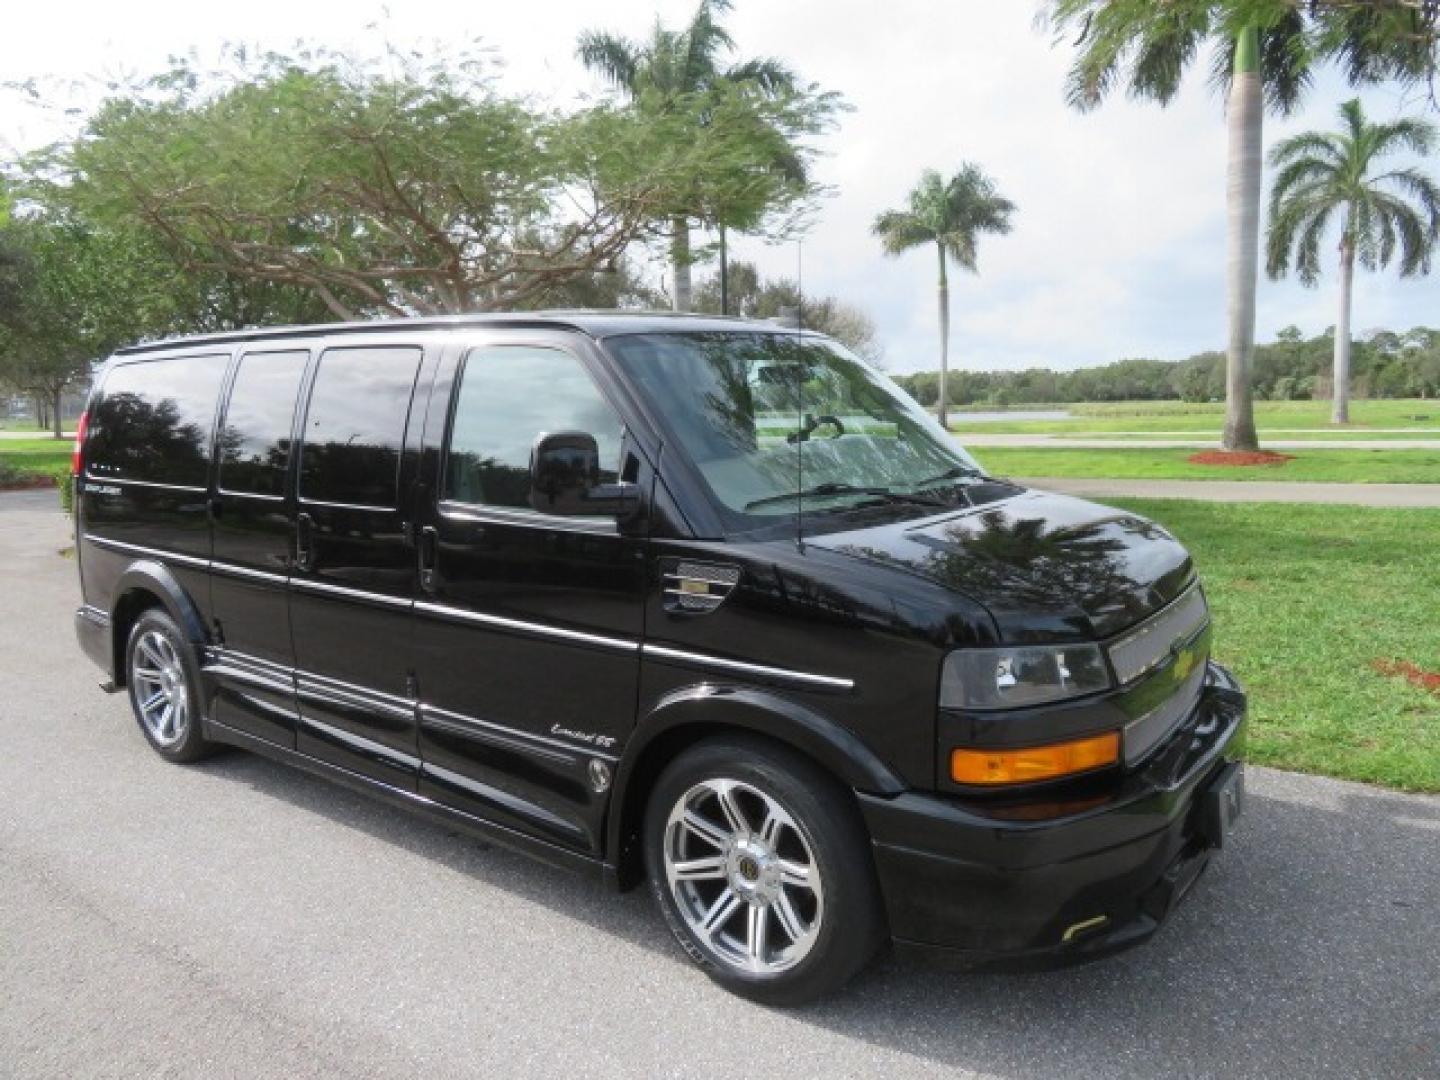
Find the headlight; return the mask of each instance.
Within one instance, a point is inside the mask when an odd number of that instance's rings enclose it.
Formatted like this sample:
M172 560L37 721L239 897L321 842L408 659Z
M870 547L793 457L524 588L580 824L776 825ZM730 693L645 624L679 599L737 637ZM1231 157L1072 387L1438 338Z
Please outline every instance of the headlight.
M944 660L939 703L946 708L990 710L1028 706L1078 697L1106 689L1112 685L1102 652L1098 645L1068 645L959 650L951 653Z

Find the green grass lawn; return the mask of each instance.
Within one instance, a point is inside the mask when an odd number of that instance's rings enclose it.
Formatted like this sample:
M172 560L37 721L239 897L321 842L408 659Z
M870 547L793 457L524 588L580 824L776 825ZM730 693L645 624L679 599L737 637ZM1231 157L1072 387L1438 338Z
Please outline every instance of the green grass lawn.
M1440 483L1440 451L1343 449L1287 450L1295 459L1278 465L1242 466L1194 465L1186 460L1195 450L1130 448L1072 449L978 447L972 452L987 470L1002 476L1132 479L1270 480L1275 481L1374 483Z
M1202 503L1188 501L1126 500L1115 503L1163 523L1189 547L1201 572L1214 616L1216 659L1233 669L1251 695L1252 720L1248 756L1254 762L1421 791L1440 792L1440 695L1376 670L1375 662L1405 661L1427 672L1440 672L1440 561L1434 554L1440 531L1440 510L1377 510L1330 506Z
M1051 406L1015 406L1019 409L1066 409L1073 415L1068 420L966 423L964 412L951 413L951 430L1001 433L1066 434L1080 433L1177 431L1220 434L1224 419L1224 403L1197 404L1174 401L1153 402L1087 403ZM1330 425L1330 401L1255 402L1256 424L1262 435L1267 428L1305 428L1329 431L1415 427L1433 429L1440 435L1440 400L1406 399L1398 400L1358 400L1351 403L1351 425L1338 427Z
M4 483L7 476L27 476L35 474L52 475L68 466L71 460L72 444L71 440L56 440L46 437L31 439L0 439L0 483Z

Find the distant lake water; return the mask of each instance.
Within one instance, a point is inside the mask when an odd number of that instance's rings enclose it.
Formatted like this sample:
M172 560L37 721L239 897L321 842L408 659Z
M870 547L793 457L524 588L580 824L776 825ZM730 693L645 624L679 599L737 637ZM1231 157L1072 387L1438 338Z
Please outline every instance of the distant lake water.
M1072 415L1068 410L1060 409L1044 410L951 411L950 418L952 422L961 423L1012 422L1027 421L1058 421L1071 419Z

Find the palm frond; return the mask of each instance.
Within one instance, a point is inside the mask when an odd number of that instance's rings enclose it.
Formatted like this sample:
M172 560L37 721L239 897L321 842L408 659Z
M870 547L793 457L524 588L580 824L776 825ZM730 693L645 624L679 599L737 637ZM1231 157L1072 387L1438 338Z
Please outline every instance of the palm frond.
M1433 152L1440 143L1440 132L1433 123L1416 118L1402 118L1395 121L1373 125L1372 142L1373 153L1377 156L1389 153L1409 151L1420 156L1426 156Z
M1298 134L1281 141L1272 148L1269 157L1271 167L1279 167L1293 161L1308 157L1325 163L1333 167L1338 167L1344 163L1344 150L1333 134L1312 131Z
M1373 200L1376 212L1385 216L1388 223L1398 235L1398 245L1400 249L1400 273L1403 278L1429 272L1435 244L1435 234L1426 227L1426 223L1410 204L1387 193L1376 193ZM1388 264L1388 257L1381 265Z
M1288 199L1297 189L1314 185L1322 185L1333 181L1337 171L1335 166L1308 157L1290 162L1279 171L1272 182L1270 197L1270 213L1274 214L1281 203Z
M885 254L895 256L917 247L937 240L936 234L910 212L893 210L878 214L872 226L872 233L880 239Z
M684 46L681 72L687 86L699 89L713 79L717 73L719 56L735 49L734 40L715 17L718 12L729 11L728 1L717 7L712 0L701 0L690 24L683 33Z
M728 81L754 84L769 96L792 92L798 86L799 78L793 69L777 58L756 58L737 63L724 71L724 78Z
M637 77L640 60L639 49L629 40L606 32L584 31L578 37L576 55L585 67L600 74L615 87L633 95L637 89Z
M1320 246L1333 211L1333 206L1325 206L1310 216L1299 230L1299 237L1296 247L1296 271L1301 283L1307 287L1314 287L1318 282L1320 275Z

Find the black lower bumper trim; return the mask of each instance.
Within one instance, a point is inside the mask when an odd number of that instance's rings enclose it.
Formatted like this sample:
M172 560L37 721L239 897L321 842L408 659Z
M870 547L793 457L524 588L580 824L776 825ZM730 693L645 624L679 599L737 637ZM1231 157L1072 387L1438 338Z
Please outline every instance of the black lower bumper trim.
M1156 930L1198 879L1239 810L1243 775L1234 759L1243 744L1246 702L1228 673L1216 668L1192 716L1151 766L1130 775L1105 802L1050 820L999 820L971 802L914 793L888 798L860 796L893 935L901 952L934 951L970 966L1049 966L1098 958L1144 940Z

